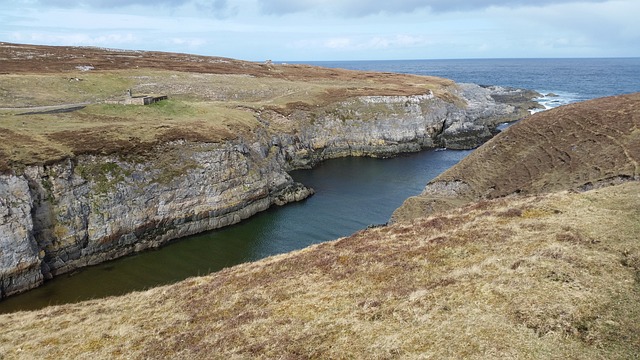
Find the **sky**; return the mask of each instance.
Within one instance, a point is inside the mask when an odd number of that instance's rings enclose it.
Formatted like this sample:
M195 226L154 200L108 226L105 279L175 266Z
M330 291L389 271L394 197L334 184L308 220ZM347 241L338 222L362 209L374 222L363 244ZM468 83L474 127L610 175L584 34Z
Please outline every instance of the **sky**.
M76 46L92 46L122 49L167 51L227 57L255 61L301 61L502 58L630 57L640 57L640 0L332 0L22 0L0 0L0 41L17 43Z

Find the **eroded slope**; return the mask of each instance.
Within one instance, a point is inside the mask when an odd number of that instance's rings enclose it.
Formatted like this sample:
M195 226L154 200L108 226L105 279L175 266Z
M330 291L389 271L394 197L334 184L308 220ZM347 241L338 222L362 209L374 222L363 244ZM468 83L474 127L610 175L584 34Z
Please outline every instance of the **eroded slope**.
M479 148L457 165L430 182L420 196L409 198L392 218L397 221L406 220L439 210L450 208L474 200L495 198L515 194L532 194L572 189L578 190L640 178L640 93L591 100L562 107L536 114L512 126Z

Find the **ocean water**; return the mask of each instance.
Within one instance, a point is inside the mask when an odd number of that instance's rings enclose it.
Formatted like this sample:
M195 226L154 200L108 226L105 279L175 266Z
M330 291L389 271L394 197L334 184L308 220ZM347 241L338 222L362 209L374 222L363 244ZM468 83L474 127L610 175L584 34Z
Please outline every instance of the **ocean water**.
M384 160L361 158L334 159L319 165L316 169L292 172L294 179L316 189L316 195L304 201L267 210L237 225L177 240L158 250L145 252L59 276L41 287L20 295L0 301L0 313L121 294L177 281L193 276L202 275L244 262L299 249L313 244L346 236L369 225L387 222L393 211L408 197L420 193L427 182L464 158L470 151L435 151L431 150ZM555 93L558 97L547 97L540 100L548 107L599 97L640 91L640 58L630 59L457 60L322 62L312 64L330 67L441 76L461 82L528 88L544 94Z
M640 92L640 58L594 58L592 59L479 59L457 60L423 60L307 62L307 64L343 69L376 71L437 76L451 79L457 82L507 86L535 90L544 95L555 94L559 96L544 97L538 100L547 108L551 108L566 104L595 98L636 92Z

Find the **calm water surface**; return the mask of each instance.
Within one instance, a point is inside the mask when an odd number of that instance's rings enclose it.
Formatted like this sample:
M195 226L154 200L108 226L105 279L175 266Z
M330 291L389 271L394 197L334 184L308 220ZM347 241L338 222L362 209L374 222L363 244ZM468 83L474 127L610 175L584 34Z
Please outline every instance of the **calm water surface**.
M448 151L429 151L405 155L391 159L346 158L327 161L312 170L295 171L291 174L296 180L314 188L317 194L304 201L270 209L236 225L176 241L158 250L145 252L81 270L75 273L62 275L27 293L0 301L0 312L39 308L52 304L72 302L93 298L116 295L178 281L191 276L203 275L233 265L303 248L309 245L349 235L369 225L387 222L392 213L408 197L419 193L428 181L456 163L467 155L470 151Z

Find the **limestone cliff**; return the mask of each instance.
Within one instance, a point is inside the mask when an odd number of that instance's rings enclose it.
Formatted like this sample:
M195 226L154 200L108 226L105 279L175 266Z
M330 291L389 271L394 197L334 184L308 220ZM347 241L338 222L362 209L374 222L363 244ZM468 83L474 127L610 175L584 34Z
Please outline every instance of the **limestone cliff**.
M27 181L21 177L0 175L0 298L35 286L42 282L43 277L40 269L41 259L39 251L33 235L33 224L31 215L32 205L32 200Z
M81 156L75 159L47 166L27 167L21 175L3 176L0 189L10 196L4 196L2 230L2 291L6 295L39 285L42 280L84 266L93 264L159 245L169 240L235 223L267 208L272 204L281 204L306 198L313 191L293 182L283 169L276 156L258 156L241 143L205 144L174 142L162 146L152 158L143 160L121 156Z
M430 92L423 95L354 97L324 107L295 109L286 114L267 109L256 111L255 116L261 126L232 140L217 142L174 141L159 145L148 154L80 155L49 165L32 165L0 177L0 296L6 296L38 286L46 279L75 269L160 245L170 240L236 223L272 205L302 200L311 194L312 190L294 182L285 171L311 166L325 159L346 156L392 156L399 153L440 146L472 148L490 137L497 123L521 118L530 103L519 106L495 100L491 95L508 90L465 84L452 87L449 94L454 101Z
M289 122L289 127L295 127L295 135L283 134L274 137L271 143L280 147L293 168L308 167L326 159L348 156L390 157L405 152L414 152L426 148L443 147L455 149L472 149L494 136L497 124L517 120L526 116L531 108L540 106L532 100L540 94L529 90L495 87L483 87L473 84L457 84L448 89L447 95L454 100L445 100L431 93L408 96L364 96L352 98L323 108L298 110L287 116L271 111L264 112L258 115L267 126L272 126L274 122Z

